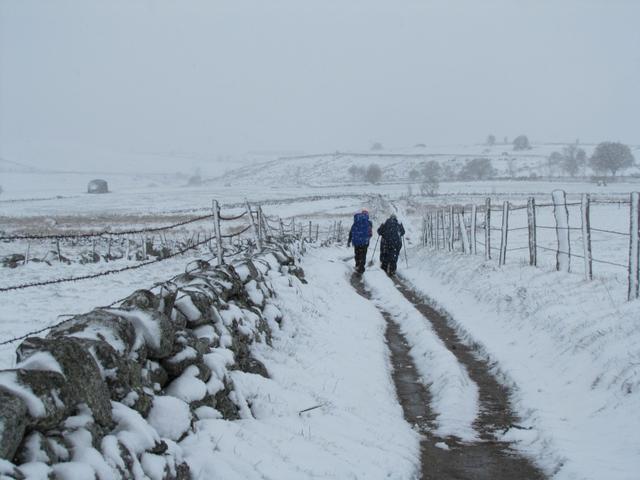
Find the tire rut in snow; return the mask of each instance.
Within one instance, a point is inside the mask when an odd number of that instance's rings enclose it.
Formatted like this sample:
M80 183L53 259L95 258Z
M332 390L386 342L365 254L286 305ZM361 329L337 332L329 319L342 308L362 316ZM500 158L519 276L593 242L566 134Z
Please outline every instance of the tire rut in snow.
M497 441L494 435L494 431L503 431L513 426L517 419L511 412L508 402L508 391L490 374L488 365L474 355L472 349L460 342L453 328L448 325L445 317L430 307L400 280L396 280L396 285L399 290L432 325L437 334L456 357L468 370L470 378L478 384L480 399L480 415L474 426L480 435L481 441L473 444L463 443L454 438L443 438L434 434L435 416L430 407L431 395L421 381L410 353L410 348L389 311L378 308L387 322L386 340L390 349L394 383L406 420L424 435L421 444L421 478L427 480L536 480L547 478L527 460L519 456L511 450L508 443ZM354 275L351 279L352 286L364 298L371 300L370 294L366 289L360 277ZM445 443L449 450L440 447Z

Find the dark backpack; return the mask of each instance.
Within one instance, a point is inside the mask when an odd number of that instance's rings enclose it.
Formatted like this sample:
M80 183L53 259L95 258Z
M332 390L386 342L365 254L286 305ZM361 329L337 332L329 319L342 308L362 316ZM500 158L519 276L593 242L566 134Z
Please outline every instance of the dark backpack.
M354 221L351 232L352 234L352 244L355 246L363 246L368 244L370 236L370 227L368 215L364 213L359 213L354 215Z
M401 224L394 218L390 218L385 222L382 233L384 240L390 244L394 245L398 245L402 243L401 236Z

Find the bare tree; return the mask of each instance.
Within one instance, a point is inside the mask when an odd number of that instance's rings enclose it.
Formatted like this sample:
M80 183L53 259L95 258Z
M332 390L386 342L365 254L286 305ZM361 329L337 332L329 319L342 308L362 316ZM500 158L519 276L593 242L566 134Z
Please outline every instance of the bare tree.
M563 162L564 157L560 152L554 151L550 155L547 159L547 166L548 176L552 176L558 168L560 168Z
M575 144L570 144L563 148L561 164L562 169L572 177L574 177L578 172L582 170L586 161L586 152Z
M439 188L439 181L435 178L425 178L420 185L420 191L422 195L426 195L431 196L436 194Z
M422 164L422 172L423 178L428 179L433 179L440 180L442 173L442 168L439 162L432 160L429 161Z
M496 172L492 165L491 159L486 158L474 158L474 159L467 161L460 171L459 176L460 180L481 180L490 178L495 176Z

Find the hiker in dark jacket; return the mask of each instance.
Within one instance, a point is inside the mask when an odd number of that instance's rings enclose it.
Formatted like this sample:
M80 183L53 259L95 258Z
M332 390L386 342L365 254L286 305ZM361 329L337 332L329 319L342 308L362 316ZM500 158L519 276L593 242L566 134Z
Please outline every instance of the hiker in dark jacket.
M381 236L381 250L380 254L381 268L390 276L394 275L396 271L398 258L402 245L402 238L405 233L403 225L399 222L394 213L377 229L377 233Z
M355 268L357 273L361 274L365 271L366 257L370 239L372 235L372 223L369 219L368 212L365 208L361 212L354 215L354 221L349 233L347 246L349 247L353 244L355 256Z

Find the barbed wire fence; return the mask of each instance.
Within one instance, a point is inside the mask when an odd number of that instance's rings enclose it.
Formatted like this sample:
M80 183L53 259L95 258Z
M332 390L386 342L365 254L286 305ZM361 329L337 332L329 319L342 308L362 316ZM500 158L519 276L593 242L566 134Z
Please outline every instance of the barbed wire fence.
M590 281L594 279L594 264L615 268L620 272L626 269L627 299L631 301L640 298L640 249L639 240L640 210L640 193L632 192L627 200L595 199L589 194L582 194L579 201L568 202L566 191L556 190L551 193L551 203L537 203L535 197L529 197L526 204L514 204L506 200L500 205L492 205L491 198L486 198L484 204L458 205L438 205L428 206L423 217L421 241L421 246L437 250L458 251L470 255L483 254L486 261L496 259L499 266L505 265L508 258L514 257L537 267L543 254L554 255L556 271L571 273L576 270L576 260L580 261L585 280ZM603 208L596 222L614 224L593 226L593 208ZM598 256L594 256L594 244L603 247ZM617 208L624 215L612 214L611 208ZM625 232L620 224L629 228Z
M108 229L97 232L82 233L77 235L64 233L59 235L28 235L2 236L3 241L32 240L51 240L83 238L114 235L122 236L167 230L206 220L213 220L213 234L198 239L190 238L186 246L168 255L119 268L85 275L0 287L0 293L87 280L114 275L160 263L206 246L210 254L205 263L215 261L217 265L221 265L240 255L250 256L257 252L263 251L268 244L274 242L299 242L300 249L304 250L305 244L319 241L321 230L319 224L296 222L295 216L286 221L278 216L268 216L263 213L261 205L251 205L247 200L243 205L245 210L237 215L222 215L218 201L212 200L212 213L185 221L161 227L113 232ZM0 347L8 345L32 335L40 334L69 321L74 315L63 315L58 317L69 317L48 326L0 341ZM231 227L226 233L222 233L222 223L233 222L247 218L245 225ZM109 308L124 300L124 298L111 303ZM194 262L190 262L185 269L186 272ZM165 285L173 281L160 282ZM251 230L251 236L244 235Z
M264 250L264 243L279 240L309 242L317 241L320 229L317 223L314 231L309 221L308 234L298 227L294 217L287 222L277 216L269 217L264 214L260 205L253 206L246 200L244 204L244 211L236 215L222 215L219 202L213 199L211 209L212 213L164 226L113 231L109 228L94 232L66 233L38 235L1 235L0 240L6 243L21 241L56 241L58 252L58 259L62 258L59 241L66 240L93 239L97 237L111 237L126 238L133 235L141 235L176 229L188 225L209 220L213 222L213 231L201 239L200 234L187 237L184 244L171 253L163 252L153 259L149 259L147 242L143 241L143 254L140 263L94 273L0 287L0 293L58 284L68 283L109 276L150 266L207 246L212 256L211 260L215 260L219 266L232 257ZM249 221L244 225L234 224L223 234L222 224L228 222L236 222L245 218ZM274 230L268 222L277 223L281 228ZM29 261L28 252L24 260L24 265ZM249 230L253 232L249 237L245 235ZM244 245L240 239L244 237Z

